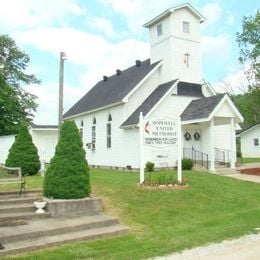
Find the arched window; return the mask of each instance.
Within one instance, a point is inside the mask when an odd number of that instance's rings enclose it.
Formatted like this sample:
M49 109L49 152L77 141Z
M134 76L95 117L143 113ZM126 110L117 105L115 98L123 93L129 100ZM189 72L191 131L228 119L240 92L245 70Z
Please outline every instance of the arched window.
M84 124L83 119L80 124L80 135L82 139L83 137L83 130Z
M112 147L111 128L112 118L111 114L109 114L108 119L107 125L106 126L107 142L107 148L111 148Z
M92 126L92 149L96 149L96 119L94 116Z

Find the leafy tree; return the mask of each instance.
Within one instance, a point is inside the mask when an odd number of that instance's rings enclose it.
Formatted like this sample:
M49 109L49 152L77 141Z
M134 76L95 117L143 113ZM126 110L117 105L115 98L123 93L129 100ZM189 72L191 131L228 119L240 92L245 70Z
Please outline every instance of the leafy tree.
M36 96L26 92L21 85L28 84L39 83L39 80L32 74L26 74L25 72L30 60L28 55L23 52L16 46L15 41L6 35L0 35L0 134L13 134L18 132L19 126L22 123L31 121L32 117L32 112L35 111L37 106L35 102Z
M40 169L40 164L39 157L38 155L36 146L33 144L31 135L30 134L26 125L21 125L19 129L18 135L16 137L15 141L11 147L9 151L8 157L5 162L6 166L11 167L21 167L23 176L24 175L33 175L37 174Z
M244 123L242 127L247 128L254 124L258 122L260 122L260 93L259 89L255 88L254 88L250 90L250 91L243 94L235 95L231 96L233 101L240 111L244 118Z
M241 64L249 64L249 68L246 73L247 78L249 83L249 89L243 94L236 95L232 94L232 99L237 106L244 117L244 127L246 128L260 121L260 12L258 9L255 16L244 17L242 23L242 32L237 34L237 41L239 45L240 49L240 55L239 60Z
M89 196L90 191L89 170L87 162L85 158L85 153L80 135L78 130L74 122L70 121L66 121L62 124L60 135L60 139L56 147L55 154L51 161L50 166L47 170L44 181L44 187L43 185L44 195L47 197L58 199L72 199L83 198Z
M260 10L257 11L255 16L244 17L242 23L242 32L237 34L237 41L239 45L240 49L240 54L239 61L243 64L250 62L250 68L247 72L247 77L250 83L251 80L251 87L259 87L260 79Z

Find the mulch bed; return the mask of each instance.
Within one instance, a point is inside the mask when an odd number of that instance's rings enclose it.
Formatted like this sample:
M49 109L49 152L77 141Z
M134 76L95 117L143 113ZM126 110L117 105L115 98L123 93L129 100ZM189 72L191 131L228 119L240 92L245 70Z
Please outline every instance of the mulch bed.
M239 171L243 174L255 175L260 176L260 168L254 168L250 169L245 169Z

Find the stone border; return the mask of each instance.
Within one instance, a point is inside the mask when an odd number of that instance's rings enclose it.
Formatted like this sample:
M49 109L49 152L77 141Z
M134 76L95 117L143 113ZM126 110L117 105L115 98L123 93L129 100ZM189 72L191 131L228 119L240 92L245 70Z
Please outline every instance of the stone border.
M189 187L188 184L182 185L173 184L165 185L153 185L143 184L137 183L137 185L141 188L153 190L157 189L158 190L184 190L188 188Z

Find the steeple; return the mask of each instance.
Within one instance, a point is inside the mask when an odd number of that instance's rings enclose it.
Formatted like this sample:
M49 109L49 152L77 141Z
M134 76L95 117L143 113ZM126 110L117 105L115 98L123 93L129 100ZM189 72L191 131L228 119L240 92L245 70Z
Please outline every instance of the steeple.
M163 63L161 70L161 83L167 82L174 79L178 78L182 81L194 83L202 83L201 44L201 23L205 21L205 18L195 9L189 4L183 4L165 11L145 24L144 27L149 28L149 33L151 53L151 64L161 59Z

